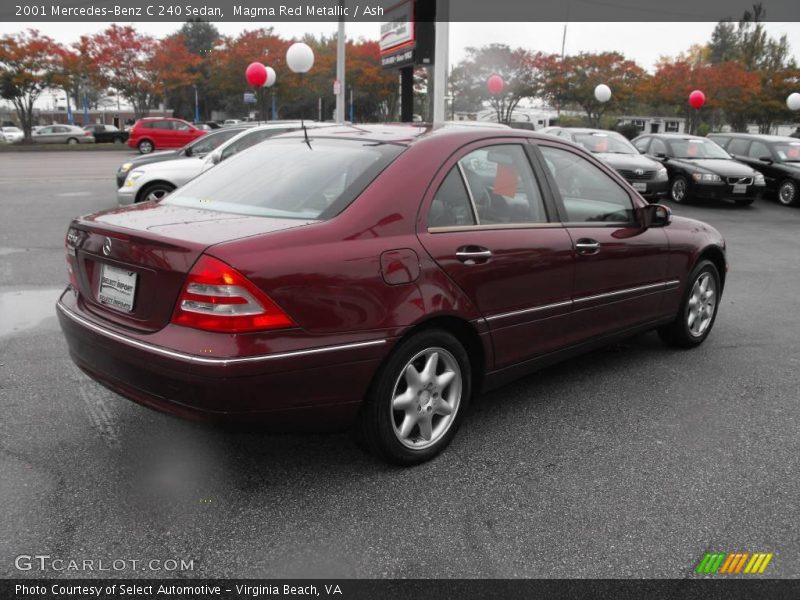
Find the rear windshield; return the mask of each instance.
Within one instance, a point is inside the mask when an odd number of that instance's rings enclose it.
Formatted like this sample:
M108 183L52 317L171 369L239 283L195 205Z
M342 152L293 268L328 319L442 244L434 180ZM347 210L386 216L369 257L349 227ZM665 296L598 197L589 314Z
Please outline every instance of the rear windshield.
M309 220L323 220L335 216L354 200L377 175L403 151L403 146L361 140L311 139L311 149L300 136L267 140L221 163L174 192L164 200L162 204L208 209L237 214Z

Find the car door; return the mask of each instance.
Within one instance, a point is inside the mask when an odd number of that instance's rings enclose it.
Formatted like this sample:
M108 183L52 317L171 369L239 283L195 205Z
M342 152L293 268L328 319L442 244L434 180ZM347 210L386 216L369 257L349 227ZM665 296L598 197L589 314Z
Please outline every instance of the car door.
M773 192L777 190L778 186L785 176L777 157L768 144L759 140L753 140L747 152L747 155L741 159L737 156L737 160L741 160L764 175L767 189Z
M175 147L176 146L182 147L197 137L196 130L187 124L181 121L172 121Z
M495 355L495 368L502 368L562 347L570 326L572 273L573 265L571 240L563 226L554 219L555 207L540 187L541 174L532 167L527 144L517 139L485 141L467 146L445 163L430 186L423 207L418 237L433 259L470 299L484 317L491 332Z
M677 281L666 281L669 253L668 237L662 228L642 228L637 220L641 217L636 209L645 204L615 173L598 161L570 148L538 140L537 144L560 215L572 243L575 262L574 271L572 327L583 340L623 330L661 317L664 291L678 285Z

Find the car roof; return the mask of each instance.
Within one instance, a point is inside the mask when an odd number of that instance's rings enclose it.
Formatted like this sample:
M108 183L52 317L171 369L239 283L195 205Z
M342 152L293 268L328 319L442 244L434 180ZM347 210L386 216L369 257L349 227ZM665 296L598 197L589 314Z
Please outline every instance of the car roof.
M447 126L433 127L416 123L402 123L400 124L338 125L314 130L313 137L317 138L361 140L406 145L410 145L430 139L442 139L447 138L458 139L466 143L483 139L489 139L501 136L505 138L520 138L552 140L552 136L544 135L532 131L509 128L465 127ZM295 137L303 137L302 130L281 135L280 138Z
M618 132L612 130L608 130L596 128L574 127L558 127L560 129L575 133L597 133L606 135L611 134L624 137Z
M771 142L798 142L798 139L787 136L782 136L767 134L761 134L739 133L732 132L730 133L717 132L713 133L709 133L707 137L725 137L743 139L757 140Z
M708 138L703 137L689 134L677 133L644 133L636 137L636 139L644 137L650 137L668 140L682 140L680 139L689 140L689 139L696 140L704 140Z

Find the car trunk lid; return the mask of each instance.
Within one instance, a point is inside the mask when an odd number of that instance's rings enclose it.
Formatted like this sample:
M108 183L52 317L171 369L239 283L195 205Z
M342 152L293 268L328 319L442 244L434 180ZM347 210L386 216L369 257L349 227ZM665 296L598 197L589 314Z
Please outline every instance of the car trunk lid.
M74 263L77 268L80 293L88 310L123 326L142 331L157 331L169 322L187 273L202 253L215 244L305 225L308 221L259 217L152 203L147 203L76 219L71 226L78 232L74 253Z

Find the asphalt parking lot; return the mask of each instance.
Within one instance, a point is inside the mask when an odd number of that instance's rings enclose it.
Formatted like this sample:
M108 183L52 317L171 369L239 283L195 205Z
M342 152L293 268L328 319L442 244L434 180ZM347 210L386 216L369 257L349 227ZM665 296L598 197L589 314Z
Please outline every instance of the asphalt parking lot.
M700 218L717 227L727 238L731 268L714 331L702 347L687 352L665 348L654 334L643 335L546 370L479 398L450 449L431 463L405 470L387 466L361 452L346 435L279 435L225 430L181 421L137 406L94 383L73 367L55 318L54 303L66 280L63 241L69 217L115 206L114 172L127 152L0 154L0 539L0 577L41 577L43 572L16 570L15 556L42 554L67 560L194 560L194 570L149 572L127 569L97 576L265 577L485 577L690 577L706 551L773 552L769 576L800 577L800 309L800 212L764 199L747 208L713 205L673 207L676 214ZM47 576L86 576L92 573L48 572Z

